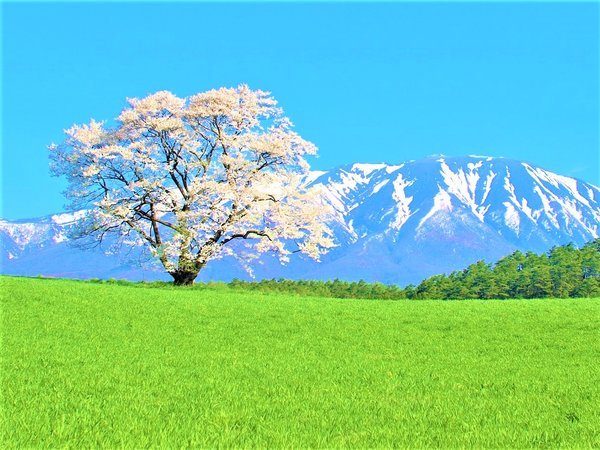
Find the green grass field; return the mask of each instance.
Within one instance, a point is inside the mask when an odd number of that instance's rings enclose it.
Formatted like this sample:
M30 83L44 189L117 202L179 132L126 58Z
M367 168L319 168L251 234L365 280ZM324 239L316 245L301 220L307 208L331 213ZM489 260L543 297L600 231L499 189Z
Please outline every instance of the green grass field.
M222 447L600 447L600 299L491 301L388 301L308 298L217 289L185 289L108 285L72 281L2 277L1 342L2 412L1 447Z

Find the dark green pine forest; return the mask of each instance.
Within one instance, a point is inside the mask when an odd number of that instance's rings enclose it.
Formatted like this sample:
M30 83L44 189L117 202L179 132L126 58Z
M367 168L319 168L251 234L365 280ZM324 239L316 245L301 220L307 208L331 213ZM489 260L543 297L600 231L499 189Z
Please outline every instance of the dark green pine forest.
M600 238L578 248L571 244L555 247L543 254L515 252L501 259L492 265L481 261L471 265L464 270L454 272L449 275L439 275L428 278L414 288L410 287L406 288L407 296L411 298L451 299L468 298L490 299L517 298L541 298L596 297L600 296Z
M462 270L456 271L448 275L437 275L424 280L418 286L410 285L404 288L378 283L334 281L317 281L265 280L258 282L247 282L236 280L229 283L230 287L272 292L291 292L303 295L315 295L325 297L383 299L479 299L600 297L600 239L596 239L579 248L571 244L555 247L543 254L516 251L493 264L479 261Z

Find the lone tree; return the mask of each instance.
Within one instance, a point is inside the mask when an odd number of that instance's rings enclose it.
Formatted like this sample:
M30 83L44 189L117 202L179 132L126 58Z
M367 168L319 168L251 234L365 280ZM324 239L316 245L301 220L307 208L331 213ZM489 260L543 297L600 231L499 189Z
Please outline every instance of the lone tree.
M309 169L304 155L316 154L316 147L292 131L292 125L269 93L242 85L237 88L220 88L181 99L166 91L157 92L142 99L128 99L128 104L111 127L93 120L87 125L76 125L65 131L67 137L64 143L50 146L53 174L66 177L69 185L65 194L72 202L69 206L74 209L87 208L87 213L71 235L82 242L100 243L107 235L116 235L118 245L137 245L145 247L173 278L176 285L190 285L208 261L226 255L240 256L242 248L252 245L255 253L276 252L284 263L291 252L300 251L315 259L333 245L327 222L327 211L316 191L303 189L303 181Z

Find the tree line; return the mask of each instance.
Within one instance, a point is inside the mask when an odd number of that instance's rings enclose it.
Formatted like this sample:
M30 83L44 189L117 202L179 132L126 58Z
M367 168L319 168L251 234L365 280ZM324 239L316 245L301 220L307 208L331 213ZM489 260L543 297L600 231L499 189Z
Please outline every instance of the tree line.
M600 297L600 239L596 239L579 248L571 244L554 247L544 254L516 251L493 264L479 261L462 270L430 277L418 284L404 287L379 283L368 283L364 281L350 282L340 280L326 281L302 280L297 281L281 279L252 282L237 280L228 283L229 287L268 292L282 292L325 297L378 299L482 299Z

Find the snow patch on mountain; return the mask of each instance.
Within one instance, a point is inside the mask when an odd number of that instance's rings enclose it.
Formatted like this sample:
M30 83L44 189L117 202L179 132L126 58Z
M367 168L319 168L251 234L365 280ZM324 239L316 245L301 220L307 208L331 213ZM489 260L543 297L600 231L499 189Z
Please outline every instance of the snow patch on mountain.
M23 250L27 245L43 243L47 238L52 226L47 223L13 223L2 220L0 223L0 231L6 233L19 248Z
M382 187L389 183L390 179L386 179L380 182L375 185L372 191L372 194L374 194L380 191Z
M352 165L352 170L355 171L359 171L361 172L366 176L377 170L381 170L387 166L384 164L365 164L357 163Z
M450 213L453 209L451 197L449 193L443 189L438 185L439 192L435 195L433 207L429 211L419 222L417 229L418 230L422 227L424 223L428 221L432 216L438 212Z
M482 222L484 221L484 216L487 211L486 207L477 203L476 198L476 189L480 176L476 170L482 166L481 160L477 164L471 163L466 164L468 169L467 174L462 168L455 172L452 171L444 159L441 159L441 173L444 181L448 188L448 192L455 195L462 203L468 206L476 217Z
M304 183L309 184L313 183L316 180L327 173L327 171L311 171L304 180Z
M396 203L397 211L396 218L391 223L391 228L398 230L403 226L411 215L410 205L414 197L407 195L405 189L408 187L413 185L414 181L405 180L401 173L393 181L394 192L393 190L392 198Z
M481 199L482 205L486 200L488 196L491 191L492 184L497 174L490 170L491 171L487 174L486 179L484 186L484 192L482 200Z
M542 190L539 185L534 187L534 191L539 197L542 203L543 207L543 212L550 222L554 227L554 228L559 229L560 227L556 214L553 208L552 209L551 201L548 197ZM552 201L556 201L555 197ZM550 193L553 197L554 195Z
M519 236L520 228L520 216L514 206L509 202L505 202L503 203L506 208L504 215L505 222L508 227L515 232L516 235Z
M405 166L403 165L405 164L402 164L398 165L392 165L386 166L385 170L387 174L390 174L395 172Z

